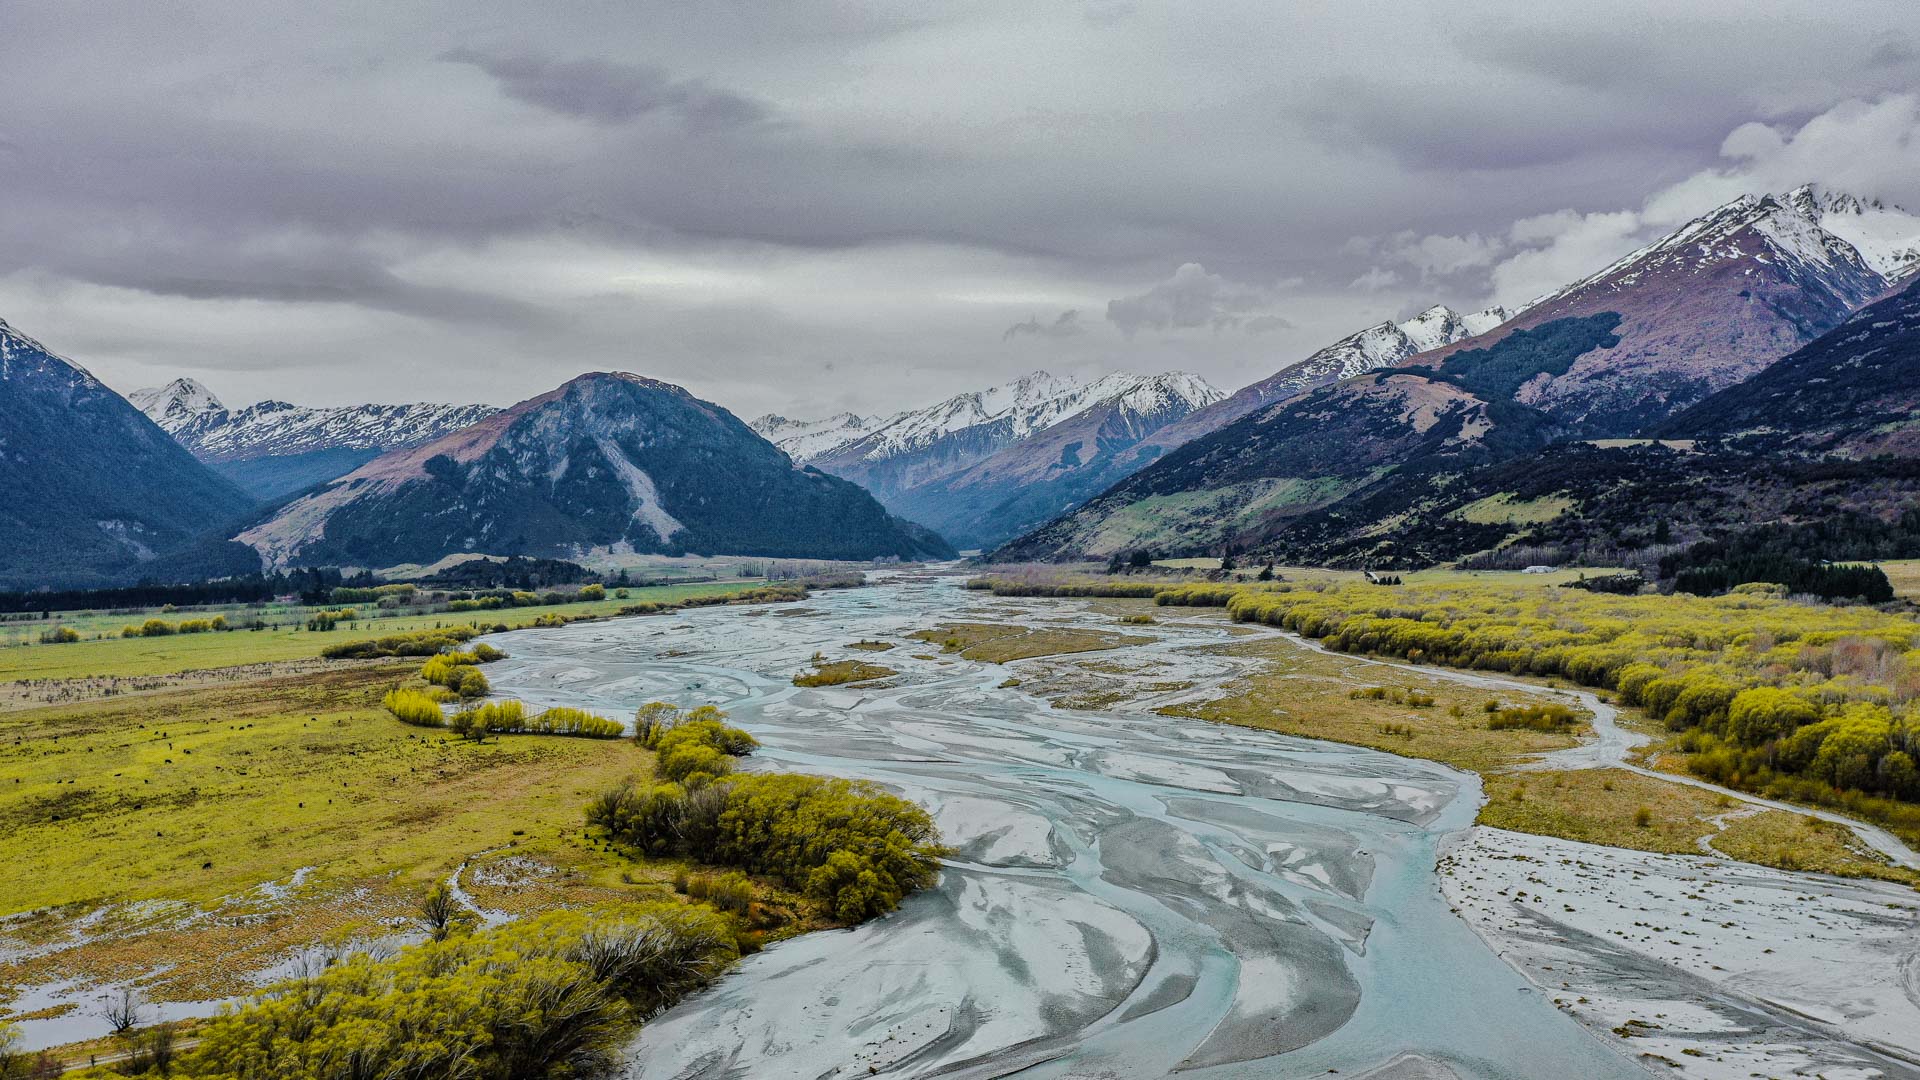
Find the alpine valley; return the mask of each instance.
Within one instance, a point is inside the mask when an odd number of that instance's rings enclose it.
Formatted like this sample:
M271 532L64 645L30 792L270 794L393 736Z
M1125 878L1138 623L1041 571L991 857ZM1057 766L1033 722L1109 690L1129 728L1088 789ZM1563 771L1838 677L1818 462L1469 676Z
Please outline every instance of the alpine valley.
M894 512L931 527L963 548L990 548L1074 506L1132 471L1133 450L1156 432L1222 400L1224 395L1199 377L1176 371L1150 377L1113 373L1088 384L1042 371L1010 383L880 419L845 414L821 422L796 422L777 415L761 416L752 425L799 461L862 484Z

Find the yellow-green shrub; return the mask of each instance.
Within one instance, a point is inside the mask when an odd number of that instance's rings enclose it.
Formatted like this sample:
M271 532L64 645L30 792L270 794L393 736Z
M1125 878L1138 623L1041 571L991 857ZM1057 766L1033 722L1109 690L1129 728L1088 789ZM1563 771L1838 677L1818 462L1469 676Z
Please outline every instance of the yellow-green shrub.
M400 721L416 726L439 727L445 726L446 719L437 701L426 693L412 689L398 688L387 693L382 701L385 708Z
M668 783L640 791L626 786L603 794L588 806L588 823L651 854L682 854L773 876L806 893L837 918L853 922L893 909L906 894L933 883L944 850L930 816L921 808L868 783L789 774L738 776L699 790Z
M516 1080L600 1075L618 1064L618 1047L638 1021L711 981L738 956L733 932L722 917L707 908L669 902L584 911L557 911L494 929L408 947L386 960L357 953L316 976L274 986L243 1007L203 1024L179 1071L192 1077L327 1080L348 1076L460 1077L464 1080Z

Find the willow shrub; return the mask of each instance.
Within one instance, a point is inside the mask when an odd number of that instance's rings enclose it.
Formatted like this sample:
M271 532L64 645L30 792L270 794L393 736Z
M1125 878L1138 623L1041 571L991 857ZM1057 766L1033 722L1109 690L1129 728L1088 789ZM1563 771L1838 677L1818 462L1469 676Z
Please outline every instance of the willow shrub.
M660 774L671 780L684 783L701 776L710 780L733 771L733 758L749 755L759 745L749 733L712 718L693 719L689 717L657 735L651 743L658 756L657 767ZM710 710L715 718L722 716L717 710Z
M580 709L554 706L527 721L523 730L531 733L596 738L619 738L625 734L623 726L617 722Z
M623 787L602 794L588 806L587 821L617 840L654 855L680 855L771 876L807 895L840 920L854 922L892 910L907 895L934 882L944 850L932 820L924 809L866 782L786 774L735 777L698 790L667 783L642 789Z
M1641 708L1673 729L1706 737L1686 742L1696 771L1748 787L1767 788L1831 803L1846 790L1920 800L1910 769L1920 756L1920 624L1903 615L1866 608L1803 604L1760 594L1714 597L1565 593L1478 584L1403 587L1388 595L1356 586L1241 591L1227 602L1232 617L1319 638L1332 649L1540 677L1557 677L1616 692L1621 702Z
M514 1080L604 1075L618 1065L618 1048L638 1022L716 978L739 954L726 919L706 907L662 903L580 911L557 911L523 922L408 948L387 959L357 954L312 977L281 983L197 1029L197 1044L179 1065L181 1074L212 1080L330 1080L341 1077L459 1077L465 1080Z
M320 654L329 659L363 659L396 656L415 656L428 657L463 643L478 635L479 631L469 627L447 627L421 630L385 636L377 639L345 642L325 647Z
M384 707L401 722L416 726L429 727L445 727L447 721L436 699L425 692L410 689L400 688L388 692L383 700Z
M462 710L448 719L446 726L462 737L479 740L489 734L524 734L595 738L619 738L626 733L619 723L586 711L569 707L555 707L531 716L523 703L515 699L485 703Z

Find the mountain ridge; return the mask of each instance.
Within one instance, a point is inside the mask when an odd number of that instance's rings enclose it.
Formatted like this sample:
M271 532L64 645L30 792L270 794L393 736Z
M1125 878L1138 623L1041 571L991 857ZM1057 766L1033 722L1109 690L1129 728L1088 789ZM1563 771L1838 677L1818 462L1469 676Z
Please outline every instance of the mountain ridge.
M206 468L142 413L80 365L61 356L0 320L0 439L0 568L0 588L126 584L142 575L172 576L169 560L193 553L208 531L243 517L252 504L242 491ZM228 570L215 555L212 565Z
M288 505L234 539L256 550L266 566L427 562L461 551L567 557L597 550L862 559L952 554L941 539L893 518L859 487L793 462L727 411L671 384L626 372L593 372L425 444L390 452Z
M269 399L232 411L201 383L189 378L178 378L162 386L133 391L127 398L202 461L267 503L344 474L384 452L419 445L472 424L498 411L494 406L426 403L316 407Z

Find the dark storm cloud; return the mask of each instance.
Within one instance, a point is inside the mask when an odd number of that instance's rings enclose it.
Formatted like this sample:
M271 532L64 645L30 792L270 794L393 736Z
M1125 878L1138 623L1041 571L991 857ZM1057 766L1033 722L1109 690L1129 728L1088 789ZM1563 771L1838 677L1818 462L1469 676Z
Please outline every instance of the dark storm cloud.
M1233 0L1206 9L1134 0L1044 6L996 0L956 7L819 0L702 5L653 0L581 8L509 0L215 4L12 0L4 18L9 61L0 68L0 317L61 343L116 384L193 371L274 372L217 392L337 400L432 395L458 370L469 394L511 401L591 367L631 367L690 385L738 411L804 415L812 405L882 411L1019 374L1025 339L1044 340L1056 367L1191 368L1222 384L1248 381L1395 310L1480 300L1516 221L1568 213L1548 275L1633 234L1607 216L1703 169L1726 167L1721 141L1750 120L1792 128L1852 97L1870 101L1913 83L1913 31L1877 0L1783 1L1763 19L1726 0L1625 0L1604 10L1512 3L1289 5ZM833 363L833 381L784 378Z
M669 113L695 132L723 130L760 123L769 118L770 110L763 104L736 93L711 87L698 79L676 80L658 68L598 60L559 60L522 55L499 56L461 47L441 54L443 60L475 66L497 80L506 94L520 101L555 112L603 123L621 123L654 113Z

